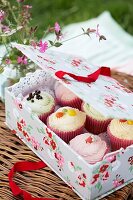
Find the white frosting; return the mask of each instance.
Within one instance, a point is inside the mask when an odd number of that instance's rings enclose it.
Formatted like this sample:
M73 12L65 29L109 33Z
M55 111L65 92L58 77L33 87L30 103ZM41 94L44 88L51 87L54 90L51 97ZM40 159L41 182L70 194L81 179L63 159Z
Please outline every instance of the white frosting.
M124 139L133 140L133 125L128 124L128 123L127 121L123 122L119 122L121 121L118 119L113 119L110 124L109 127L110 130L112 135L115 135L113 136L117 137L121 139Z
M104 116L99 112L91 106L89 104L85 103L83 103L83 111L89 116L97 120L99 120L103 121L109 119Z
M49 112L55 104L54 98L49 94L45 92L41 92L40 94L42 97L42 99L37 100L35 95L33 99L34 101L33 103L30 99L28 102L27 98L28 96L24 99L33 112L37 114L38 116L45 113Z
M51 127L58 130L67 132L68 131L74 131L79 128L83 126L85 122L86 118L86 114L85 113L80 111L77 109L69 107L62 107L64 108L60 108L54 113L49 116L49 123ZM66 111L65 113L62 117L58 118L57 119L56 115L58 112L62 112L65 109L69 110L73 110L77 113L76 114L75 116L70 116Z

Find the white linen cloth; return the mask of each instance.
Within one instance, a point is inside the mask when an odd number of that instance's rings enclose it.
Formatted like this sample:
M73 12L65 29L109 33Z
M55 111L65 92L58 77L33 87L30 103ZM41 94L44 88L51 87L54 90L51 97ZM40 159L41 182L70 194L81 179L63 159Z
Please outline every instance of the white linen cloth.
M97 24L99 24L100 35L101 34L103 35L108 39L105 41L98 42L98 38L94 36L91 37L91 39L86 35L77 38L64 43L61 47L57 48L55 47L51 47L55 50L60 52L64 52L72 54L81 56L87 59L91 63L95 65L102 66L108 66L118 71L133 75L133 36L132 36L123 30L119 24L112 18L111 14L107 11L105 11L100 15L96 18L91 19L84 22L77 23L66 26L63 30L66 36L63 40L65 40L81 33L82 33L82 31L81 27L85 29L85 30L90 27L91 28L96 28ZM45 39L52 39L54 38L52 34Z

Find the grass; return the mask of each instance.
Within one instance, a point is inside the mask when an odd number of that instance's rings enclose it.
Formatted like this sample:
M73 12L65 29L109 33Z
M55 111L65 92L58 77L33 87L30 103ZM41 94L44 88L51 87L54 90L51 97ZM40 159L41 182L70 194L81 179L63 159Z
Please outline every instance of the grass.
M43 35L43 31L49 26L47 25L53 25L55 21L58 21L63 26L72 23L83 21L97 16L102 12L106 10L109 10L116 21L127 31L131 34L133 35L133 0L31 0L25 0L26 5L27 4L31 4L33 7L32 14L33 12L33 18L32 25L37 25L40 27L39 28L37 33L39 38ZM15 0L10 0L13 1L17 1Z

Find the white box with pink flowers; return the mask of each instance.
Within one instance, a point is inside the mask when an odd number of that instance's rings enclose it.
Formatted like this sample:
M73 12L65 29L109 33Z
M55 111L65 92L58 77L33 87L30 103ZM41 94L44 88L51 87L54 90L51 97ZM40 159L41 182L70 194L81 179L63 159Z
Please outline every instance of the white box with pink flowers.
M82 198L80 199L88 200L99 199L133 181L133 145L132 141L127 147L111 151L105 154L101 161L91 164L88 162L65 142L44 123L39 118L31 109L23 99L29 94L37 90L41 90L52 91L54 97L54 86L56 82L62 84L71 91L76 94L78 98L92 106L106 117L111 118L120 119L121 124L129 122L129 125L132 126L133 114L133 93L127 89L114 79L108 76L108 71L105 72L101 71L101 75L95 73L100 69L99 66L91 66L88 61L83 58L57 52L49 50L43 54L33 47L17 44L12 44L39 66L42 69L30 74L29 74L14 85L6 89L6 122L13 134L15 134L43 161ZM99 137L106 141L107 144L110 148L110 142L106 133L101 133ZM91 79L88 75L92 74ZM96 80L90 80L94 78L95 76Z

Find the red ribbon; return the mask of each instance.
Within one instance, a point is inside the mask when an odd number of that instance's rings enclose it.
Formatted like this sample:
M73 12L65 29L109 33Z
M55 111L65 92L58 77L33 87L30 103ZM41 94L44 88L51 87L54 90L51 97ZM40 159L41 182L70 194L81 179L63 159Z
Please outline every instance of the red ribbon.
M109 67L102 67L100 68L96 71L94 73L90 74L86 77L80 76L75 75L71 73L63 71L58 71L54 74L59 78L61 79L66 75L68 75L78 81L81 82L89 83L94 82L98 79L99 75L110 76L111 76L111 72Z
M35 162L21 161L23 162L18 162L14 164L14 165L10 171L8 175L9 180L9 184L12 192L14 196L22 196L24 200L56 200L58 199L50 198L35 198L31 196L31 194L19 188L13 180L13 177L16 172L20 172L33 170L37 170L43 168L45 168L47 166L43 161Z

